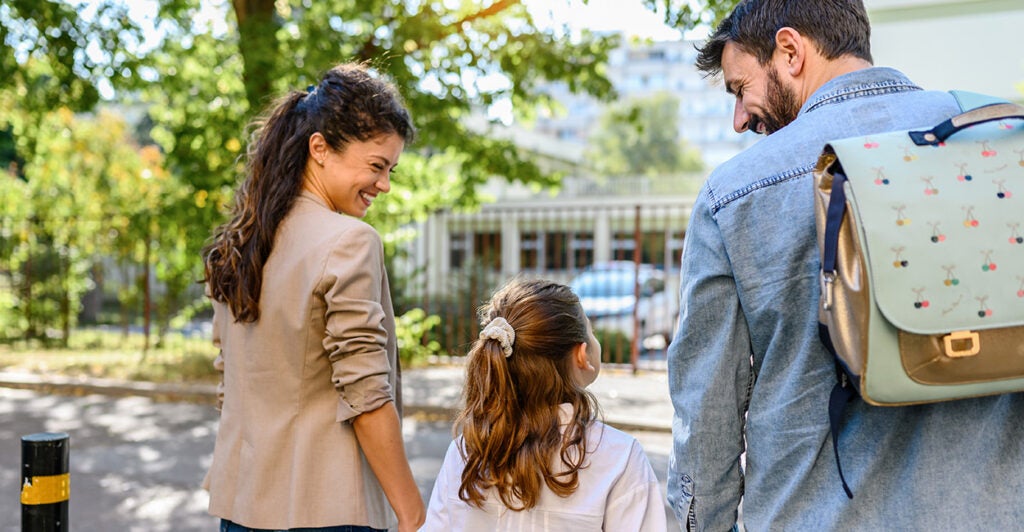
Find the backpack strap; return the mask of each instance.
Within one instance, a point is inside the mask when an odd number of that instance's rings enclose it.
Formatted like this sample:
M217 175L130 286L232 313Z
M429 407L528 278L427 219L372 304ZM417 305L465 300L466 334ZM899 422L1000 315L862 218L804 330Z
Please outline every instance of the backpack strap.
M852 499L853 495L842 471L838 442L839 432L847 406L856 396L857 392L844 366L837 355L827 326L819 321L818 329L821 342L831 354L835 364L837 380L830 394L828 410L835 460L842 486L848 498ZM846 210L846 200L844 187L846 176L837 160L833 169L833 179L827 212L822 252L822 270L823 280L835 279L838 249L839 229Z

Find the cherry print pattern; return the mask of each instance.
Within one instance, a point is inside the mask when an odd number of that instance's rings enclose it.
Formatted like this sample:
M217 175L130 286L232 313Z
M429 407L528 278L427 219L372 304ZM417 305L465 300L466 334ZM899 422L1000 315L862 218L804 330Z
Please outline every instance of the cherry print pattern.
M956 276L954 272L956 267L953 265L945 265L941 267L946 271L946 278L944 281L944 286L951 287L959 285L960 281Z
M889 185L891 182L889 178L885 175L882 167L872 169L875 173L876 177L874 181L875 185Z
M981 156L987 158L993 157L997 155L997 151L990 148L989 144L987 140L983 140L981 141L976 141L982 144Z
M965 206L961 208L965 211L965 218L963 224L965 227L972 228L977 227L981 224L975 217L973 213L975 207L971 206Z
M957 177L957 180L961 182L969 182L974 178L966 171L967 165L966 163L956 163L955 165L959 170Z
M929 176L927 177L921 177L921 180L925 182L924 195L929 196L938 195L939 191L932 183L934 177Z
M991 317L993 314L993 310L988 307L986 303L988 296L974 297L979 302L979 306L978 317L983 318Z
M1011 229L1011 233L1008 240L1011 245L1016 244L1020 244L1024 243L1024 237L1020 233L1020 222L1015 222L1013 223L1008 223L1007 226Z
M997 267L996 263L992 261L991 256L993 252L992 250L985 250L980 252L984 257L983 263L981 269L985 272L996 271Z
M914 304L914 308L919 309L926 309L931 305L928 299L924 298L923 293L926 288L921 288L916 288L911 290L916 294L916 296Z
M1005 185L1006 179L1002 179L1000 180L993 180L993 183L996 184L998 189L996 195L1000 199L1008 199L1012 197L1012 192L1006 189Z
M928 224L932 229L932 233L930 239L931 243L940 243L946 241L946 235L941 232L939 228L941 222L935 221L937 222L928 222Z
M909 225L911 221L905 214L906 209L906 205L900 204L902 205L893 206L892 209L896 211L896 225L899 226Z
M894 254L893 266L896 268L905 268L909 266L909 261L902 257L902 253L905 249L903 246L891 248L895 255Z

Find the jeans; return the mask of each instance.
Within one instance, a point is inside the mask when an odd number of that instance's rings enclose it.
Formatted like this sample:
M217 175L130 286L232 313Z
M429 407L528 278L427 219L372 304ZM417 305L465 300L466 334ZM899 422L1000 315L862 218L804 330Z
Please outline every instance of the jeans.
M386 532L382 529L376 529L368 526L346 525L324 527L304 528L293 528L288 531L278 530L257 529L246 527L222 518L220 525L220 532Z

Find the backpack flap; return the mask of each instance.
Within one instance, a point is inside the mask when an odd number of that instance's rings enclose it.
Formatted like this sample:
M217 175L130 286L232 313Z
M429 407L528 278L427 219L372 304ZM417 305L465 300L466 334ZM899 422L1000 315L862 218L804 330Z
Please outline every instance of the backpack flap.
M880 318L898 332L899 364L907 377L923 385L955 385L1024 378L1024 119L988 118L983 124L953 124L938 133L948 138L931 144L921 140L925 132L896 132L831 142L825 153L837 160L846 179L847 216L855 220L856 235L850 239L860 252L854 261L852 254L840 259L847 267L864 268L864 293L846 307L875 306ZM879 354L868 346L874 364Z

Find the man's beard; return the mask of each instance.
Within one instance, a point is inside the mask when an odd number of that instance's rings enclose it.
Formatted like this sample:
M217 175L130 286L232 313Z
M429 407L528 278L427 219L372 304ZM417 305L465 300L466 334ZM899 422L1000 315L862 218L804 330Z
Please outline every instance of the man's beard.
M795 91L783 85L777 71L774 67L770 67L767 73L765 112L763 117L753 116L751 130L759 133L759 124L764 123L765 134L772 134L796 119L802 104L798 101Z

